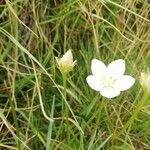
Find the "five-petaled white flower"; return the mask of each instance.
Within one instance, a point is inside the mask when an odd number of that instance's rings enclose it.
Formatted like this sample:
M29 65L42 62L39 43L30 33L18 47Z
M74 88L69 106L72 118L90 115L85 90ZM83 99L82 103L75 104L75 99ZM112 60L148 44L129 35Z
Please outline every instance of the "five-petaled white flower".
M73 56L71 50L69 50L62 56L64 57L60 58L56 57L56 60L59 68L62 73L67 73L72 70L76 63L76 59L74 62L73 60Z
M109 98L113 98L119 95L121 91L124 91L128 89L134 84L135 80L134 78L128 75L123 75L125 71L125 61L121 59L116 60L112 62L106 67L106 65L102 62L96 59L93 59L91 65L91 67L92 75L90 75L86 78L87 82L91 88L97 91L99 91L102 96Z

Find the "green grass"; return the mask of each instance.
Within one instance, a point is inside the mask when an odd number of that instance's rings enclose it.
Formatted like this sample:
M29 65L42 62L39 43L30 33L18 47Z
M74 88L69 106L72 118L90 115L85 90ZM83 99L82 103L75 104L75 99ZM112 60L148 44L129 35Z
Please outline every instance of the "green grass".
M0 3L0 149L21 150L31 149L32 150L58 150L99 150L104 149L119 150L150 149L150 99L144 92L141 87L139 81L141 71L150 69L150 54L149 50L150 46L150 18L149 14L150 4L149 0L134 0L130 1L112 0L34 0L13 0L12 2L2 0ZM91 73L91 60L94 58L100 59L107 64L116 59L123 58L126 62L126 74L132 75L137 81L132 88L121 93L121 95L111 100L103 97L97 92L93 91L88 85L85 78ZM72 49L74 59L77 60L77 64L67 77L66 88L61 74L56 64L55 56L60 56L65 53L68 49ZM51 118L54 120L52 123Z

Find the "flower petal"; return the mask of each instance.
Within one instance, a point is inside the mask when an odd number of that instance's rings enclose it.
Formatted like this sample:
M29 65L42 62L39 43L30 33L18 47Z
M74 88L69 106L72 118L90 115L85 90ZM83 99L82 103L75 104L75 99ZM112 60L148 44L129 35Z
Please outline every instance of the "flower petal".
M96 59L93 59L91 65L92 74L95 76L99 77L100 75L104 74L104 73L106 69L106 67L104 63L103 62Z
M118 77L123 75L125 71L125 61L121 59L117 59L119 60L116 60L110 63L107 68L107 71L115 77Z
M103 88L102 85L101 86L93 75L89 75L86 79L87 82L91 88L97 91L99 91Z
M63 55L62 59L62 63L66 63L71 64L73 63L73 56L71 50L69 50Z
M125 75L121 77L116 81L115 86L115 87L121 91L124 91L128 89L134 84L135 80L134 78L128 75Z
M119 95L120 95L120 91L118 89L112 88L106 87L108 88L103 88L100 92L101 95L107 98L113 98Z

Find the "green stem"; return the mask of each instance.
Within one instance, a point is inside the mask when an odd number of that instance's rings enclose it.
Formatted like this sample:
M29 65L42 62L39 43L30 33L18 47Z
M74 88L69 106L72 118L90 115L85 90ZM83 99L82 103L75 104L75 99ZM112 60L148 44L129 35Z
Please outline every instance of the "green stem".
M63 79L63 93L65 100L67 97L66 87L67 85L67 74L64 74L62 75ZM67 106L64 102L65 115L66 118L68 118L68 111Z
M67 75L65 73L61 72L62 74L63 87L63 91L62 104L62 110L61 111L63 118L68 117L66 115L67 113L66 112L67 106L65 102L66 98L66 94L67 96L66 91L66 83ZM63 124L65 119L62 119L61 122L60 126L57 133L56 140L58 138L61 133L62 130L61 129L63 128ZM65 108L65 112L64 114L64 110Z
M63 91L64 99L67 100L67 74L63 73L65 74L62 74L63 80L63 89L64 87ZM65 110L64 117L67 118L68 118L68 108L66 103L64 103L64 112ZM69 127L68 129L69 125L68 119L66 119L66 123L67 127L66 129L67 133L67 139L68 141L70 136L69 133L69 129L68 131Z

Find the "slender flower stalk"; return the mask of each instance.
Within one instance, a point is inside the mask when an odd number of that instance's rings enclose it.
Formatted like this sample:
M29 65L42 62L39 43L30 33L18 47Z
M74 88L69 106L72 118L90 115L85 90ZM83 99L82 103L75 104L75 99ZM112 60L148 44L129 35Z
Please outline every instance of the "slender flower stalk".
M67 74L62 74L63 84L63 94L65 99L67 99L67 91L66 93L67 89ZM67 105L65 105L65 114L68 119L68 112Z

